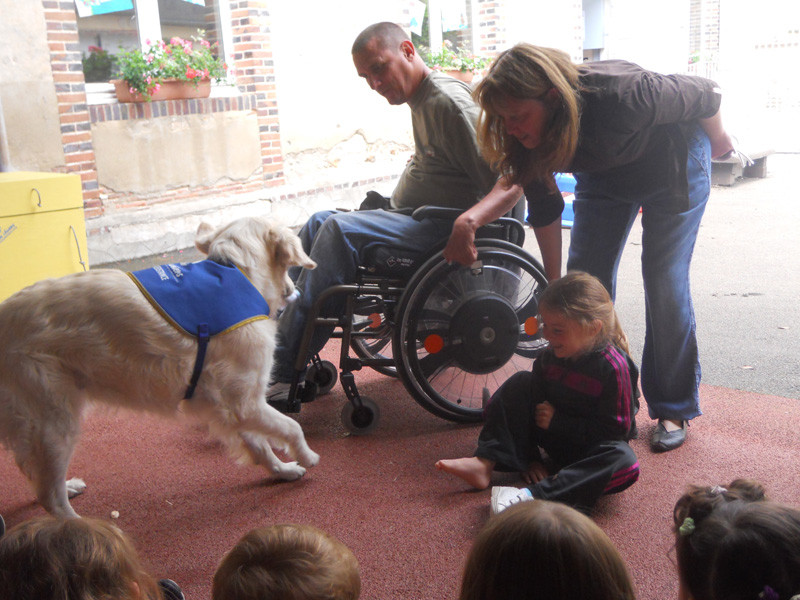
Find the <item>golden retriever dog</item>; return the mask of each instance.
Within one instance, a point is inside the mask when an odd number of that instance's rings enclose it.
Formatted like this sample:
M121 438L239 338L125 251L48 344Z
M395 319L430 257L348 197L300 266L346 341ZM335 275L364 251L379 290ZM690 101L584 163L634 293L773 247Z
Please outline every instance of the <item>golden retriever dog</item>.
M31 482L39 502L51 514L62 517L78 517L67 499L82 492L86 486L80 479L65 479L86 409L92 402L173 416L178 411L198 417L226 442L235 456L265 466L277 479L298 480L320 457L307 446L300 424L269 406L265 400L278 325L270 316L251 319L208 340L204 360L198 361L198 338L187 334L163 317L126 272L112 269L100 269L37 282L0 303L0 440L14 455L18 466ZM296 291L286 269L294 265L311 269L317 265L304 253L298 237L288 228L271 224L265 218L247 217L217 229L204 224L197 230L196 245L212 262L236 268L248 278L258 303L265 300L273 317ZM186 390L197 361L203 364L192 394ZM282 462L272 448L284 449L295 462Z

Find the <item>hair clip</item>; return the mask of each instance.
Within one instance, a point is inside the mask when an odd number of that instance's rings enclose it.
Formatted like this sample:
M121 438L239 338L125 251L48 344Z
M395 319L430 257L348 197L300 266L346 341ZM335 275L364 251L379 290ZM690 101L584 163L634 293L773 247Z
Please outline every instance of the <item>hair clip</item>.
M681 525L678 530L678 531L681 536L687 536L692 534L696 528L695 524L694 519L690 517L686 517Z
M715 485L710 491L711 495L714 496L724 493L728 491L725 487L717 485Z
M759 599L764 600L779 600L779 596L775 590L769 586L765 585L762 592L759 593Z

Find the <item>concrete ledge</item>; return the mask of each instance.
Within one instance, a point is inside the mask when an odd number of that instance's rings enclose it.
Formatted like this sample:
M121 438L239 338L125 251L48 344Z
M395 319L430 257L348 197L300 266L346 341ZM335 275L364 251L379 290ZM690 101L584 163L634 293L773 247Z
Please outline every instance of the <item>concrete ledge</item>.
M766 161L768 156L775 152L771 148L752 152L745 151L745 154L750 157L754 164L749 166L743 167L740 161L737 157L733 156L724 160L716 160L712 161L712 185L732 186L738 178L742 177L755 178L764 178L767 174L767 170Z
M300 228L314 212L335 208L357 208L368 191L374 189L389 194L394 187L397 176L384 176L370 179L303 190L295 186L282 186L234 196L214 197L167 203L136 209L107 210L103 216L86 220L89 265L113 263L180 250L194 246L195 232L202 221L218 226L244 216L257 215L271 215L288 226Z

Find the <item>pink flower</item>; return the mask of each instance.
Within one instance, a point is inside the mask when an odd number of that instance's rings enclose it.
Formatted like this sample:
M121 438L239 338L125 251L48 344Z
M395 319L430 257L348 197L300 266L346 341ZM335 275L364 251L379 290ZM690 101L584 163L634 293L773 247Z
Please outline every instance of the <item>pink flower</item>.
M207 40L203 39L201 40L200 41L201 45L205 47L206 48L210 48L211 46L211 45Z
M154 56L150 54L149 54L145 56L145 60L147 64L151 64L154 59Z
M90 52L100 52L104 51L99 47L95 45L90 45L89 44L88 49Z

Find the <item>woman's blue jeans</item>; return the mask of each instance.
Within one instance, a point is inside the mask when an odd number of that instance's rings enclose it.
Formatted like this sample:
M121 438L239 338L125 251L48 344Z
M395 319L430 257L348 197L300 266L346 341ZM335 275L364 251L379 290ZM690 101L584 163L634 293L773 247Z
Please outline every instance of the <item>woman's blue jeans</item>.
M271 380L279 382L291 382L295 372L294 366L311 307L324 291L333 285L355 283L357 267L364 264L364 256L373 246L386 246L411 252L426 253L449 236L452 229L452 221L433 219L416 220L408 215L382 210L366 210L353 212L324 211L313 214L299 234L304 249L318 265L314 270L294 268L289 271L301 296L288 305L279 318L278 337ZM333 328L316 326L309 349L309 356L320 351L329 338ZM322 317L340 316L344 310L345 298L343 294L331 298L322 309Z
M675 209L675 200L663 189L645 190L635 198L621 196L595 176L578 174L575 199L573 203L574 217L567 269L586 271L598 277L615 298L617 271L626 240L638 213L642 208L642 270L645 298L646 331L641 366L642 391L652 419L688 420L700 415L698 387L701 375L696 336L696 326L689 281L690 264L700 224L710 192L710 142L698 126L689 140L687 171L689 187L689 204L686 210Z

